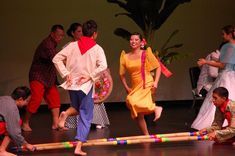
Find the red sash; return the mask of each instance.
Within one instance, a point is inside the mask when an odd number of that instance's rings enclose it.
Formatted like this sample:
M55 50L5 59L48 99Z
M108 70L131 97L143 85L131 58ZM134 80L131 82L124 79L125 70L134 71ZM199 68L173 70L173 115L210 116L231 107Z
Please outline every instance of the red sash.
M6 133L6 126L5 122L0 122L0 135L2 135Z
M219 107L222 113L223 111L225 118L226 120L227 118L228 124L229 127L231 124L231 112L227 111L226 112L226 108L230 100L229 99L223 103L222 106Z
M165 77L166 76L168 79L171 75L172 76L173 73L159 60L160 65L161 69L161 71Z
M146 53L147 52L143 51L141 57L141 75L143 82L143 87L145 90L145 63Z

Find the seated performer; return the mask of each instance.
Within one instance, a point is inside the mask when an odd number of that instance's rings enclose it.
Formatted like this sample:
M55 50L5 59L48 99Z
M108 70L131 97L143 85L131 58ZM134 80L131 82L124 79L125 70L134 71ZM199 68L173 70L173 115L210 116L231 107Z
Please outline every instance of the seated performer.
M1 96L0 99L0 137L3 138L2 142L0 146L0 156L15 156L17 155L7 152L6 150L11 140L19 146L25 145L28 150L33 151L35 150L35 147L27 142L21 134L20 119L19 111L17 107L22 107L28 104L28 102L30 98L30 93L31 95L29 88L22 86L24 87L17 87L10 96Z
M209 140L213 140L217 142L232 142L233 140L235 141L234 136L235 136L235 101L231 101L228 97L229 94L227 89L223 87L219 87L213 90L213 92L212 99L213 97L213 102L216 107L216 112L214 118L214 120L211 126L212 127L205 128L199 131L201 133L208 133ZM228 121L228 126L226 127L222 127L223 123L225 119ZM235 142L233 144L235 145Z

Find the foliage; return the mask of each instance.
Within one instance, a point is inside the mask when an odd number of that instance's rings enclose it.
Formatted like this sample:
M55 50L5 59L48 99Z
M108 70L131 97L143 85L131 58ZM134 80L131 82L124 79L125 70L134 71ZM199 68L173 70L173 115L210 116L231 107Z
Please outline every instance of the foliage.
M153 47L152 42L154 38L155 31L159 29L162 25L173 12L176 8L178 6L186 2L190 2L192 0L107 0L107 2L116 4L120 7L124 9L126 12L120 13L115 14L116 17L121 15L129 17L132 20L136 23L138 27L142 30L144 38L147 40L148 46ZM171 35L163 46L158 54L161 60L165 63L169 63L176 58L179 53L175 51L171 51L171 50L182 47L184 45L182 44L178 44L167 47L168 44L171 39L174 35L178 33L178 29L171 34ZM128 40L131 33L127 30L123 28L117 28L114 32L116 35Z
M164 64L169 64L173 61L176 60L182 56L177 50L179 48L183 46L183 44L182 43L178 44L171 45L169 46L170 41L173 37L175 35L179 32L179 30L175 30L169 37L162 47L161 48L159 53L156 49L155 51L157 52L155 52L156 54L161 60Z

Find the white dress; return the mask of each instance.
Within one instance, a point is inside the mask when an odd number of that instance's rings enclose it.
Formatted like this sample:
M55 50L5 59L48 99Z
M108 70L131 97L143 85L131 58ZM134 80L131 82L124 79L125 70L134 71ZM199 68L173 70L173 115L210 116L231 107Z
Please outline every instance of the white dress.
M214 119L215 110L215 106L212 102L212 94L214 89L218 87L225 87L229 92L229 99L234 100L235 100L235 44L227 43L221 49L220 62L225 63L225 68L222 70L220 72L213 85L207 94L207 95L204 101L196 118L190 127L198 130L209 127L212 123ZM223 124L226 125L226 123Z
M105 127L109 125L110 125L110 123L105 107L104 103L100 103L102 104L95 104L94 107L92 124L99 125L103 127Z

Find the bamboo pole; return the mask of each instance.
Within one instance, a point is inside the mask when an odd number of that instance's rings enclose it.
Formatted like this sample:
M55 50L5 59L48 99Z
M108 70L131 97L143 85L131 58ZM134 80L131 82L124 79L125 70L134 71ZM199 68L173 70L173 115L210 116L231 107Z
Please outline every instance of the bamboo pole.
M144 143L153 142L157 143L168 142L187 141L204 140L208 140L208 136L183 136L181 137L177 137L163 138L165 137L161 138L151 138L141 139L125 140L110 141L106 142L88 142L83 144L83 146L87 146L100 145L124 145L131 144Z
M170 137L175 137L190 136L203 136L198 132L181 132L177 133L173 133L161 134L145 135L136 136L120 137L114 138L100 139L88 140L88 142L103 142L110 141L125 140L140 139L155 138ZM204 133L203 135L205 135Z
M173 133L161 134L145 135L134 136L122 137L112 138L108 138L98 139L88 140L87 143L96 142L107 142L111 141L126 140L140 139L157 138L168 137L172 137L189 136L200 136L200 133L198 132L180 132L178 133ZM76 145L76 141L68 141L64 142L50 143L36 144L34 145L38 147L45 146L56 146L60 145L65 146L70 146L68 145L73 144L75 143ZM22 146L21 148L23 148Z
M151 143L155 142L156 143L169 142L186 141L203 140L208 140L208 137L206 136L182 136L184 137L180 137L164 138L152 138L142 139L124 140L113 141L103 142L89 142L83 143L83 146L93 146L110 145L127 145L131 144L146 143ZM59 149L72 148L76 146L76 144L75 143L71 143L69 144L63 145L63 144L51 146L38 146L40 147L35 146L37 151L44 150L55 149Z
M46 146L59 146L57 145L70 146L72 144L77 144L77 141L67 141L65 142L61 142L49 143L37 144L33 145L39 147Z
M153 138L147 138L131 139L123 140L105 141L107 142L99 141L101 142L95 141L86 142L81 146L92 146L111 145L127 145L132 144L153 142L157 143L166 142L187 141L202 140L208 140L208 136L204 135L206 136L183 136L171 137ZM62 142L64 143L56 144L42 144L34 145L38 151L45 150L56 149L60 149L71 148L75 147L77 142ZM24 147L20 147L22 148L17 148L14 150L19 151L26 151L26 148Z

